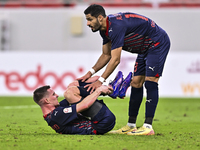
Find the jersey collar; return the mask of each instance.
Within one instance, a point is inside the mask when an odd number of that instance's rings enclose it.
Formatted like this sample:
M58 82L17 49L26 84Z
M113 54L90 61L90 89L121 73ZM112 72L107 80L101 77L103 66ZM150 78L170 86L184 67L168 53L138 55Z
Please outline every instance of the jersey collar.
M46 119L49 114L45 114L47 115L43 115L44 119Z
M54 112L52 110L50 113L43 115L44 119L45 119Z
M43 115L44 119L46 119L49 114L50 116L50 113L49 113L45 115Z
M110 25L110 23L107 16L106 23L106 27L107 27L105 35L108 36L108 32Z

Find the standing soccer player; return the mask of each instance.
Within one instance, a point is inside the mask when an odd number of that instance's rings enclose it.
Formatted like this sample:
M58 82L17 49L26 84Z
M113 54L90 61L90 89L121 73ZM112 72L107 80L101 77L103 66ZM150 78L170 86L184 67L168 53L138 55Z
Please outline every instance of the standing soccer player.
M170 48L170 40L166 32L160 27L152 20L144 16L134 13L128 12L112 14L107 16L104 9L101 5L92 4L84 11L87 21L87 26L89 26L93 32L99 31L100 34L103 39L103 44L102 53L96 63L91 70L86 73L83 77L79 78L84 81L90 78L93 74L101 69L106 65L107 65L105 70L99 79L95 82L86 86L89 88L87 89L93 91L100 86L110 75L120 63L121 51L124 50L131 53L137 53L138 55L135 63L134 70L134 74L131 83L131 92L129 106L129 117L127 125L118 130L112 131L110 133L122 134L135 135L153 135L154 131L152 127L152 124L158 101L159 97L158 90L158 81L162 74L164 66L165 61ZM136 127L136 121L138 113L143 97L143 84L147 91L146 106L145 120L142 127L138 129Z

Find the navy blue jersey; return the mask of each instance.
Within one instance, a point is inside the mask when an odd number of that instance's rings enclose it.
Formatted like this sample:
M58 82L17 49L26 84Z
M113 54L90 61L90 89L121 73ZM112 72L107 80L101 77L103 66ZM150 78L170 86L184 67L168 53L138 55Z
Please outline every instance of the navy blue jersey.
M107 17L107 30L105 31L100 31L100 35L102 36L103 40L103 44L107 44L110 40L112 44L111 50L121 47L124 50L132 53L136 53L140 54L144 53L149 49L158 45L164 41L160 40L160 37L166 35L166 32L155 23L155 22L148 18L144 16L135 13L125 12L126 13L122 13L112 14Z
M90 120L84 117L80 114L77 114L76 109L76 104L70 106L68 102L65 100L64 100L60 102L60 106L58 107L48 114L44 116L44 117L48 124L53 129L58 133L65 134L85 134L83 135L92 134L96 134L96 130L92 127L91 122Z
M54 109L53 111L46 115L44 117L48 124L53 129L58 133L65 134L79 134L83 135L102 134L106 133L111 130L112 130L115 124L115 117L113 113L109 110L102 100L95 100L103 104L102 108L101 109L95 116L92 120L90 120L82 115L81 113L77 113L76 110L76 104L70 105L67 100L66 101L65 99L60 102L60 106Z

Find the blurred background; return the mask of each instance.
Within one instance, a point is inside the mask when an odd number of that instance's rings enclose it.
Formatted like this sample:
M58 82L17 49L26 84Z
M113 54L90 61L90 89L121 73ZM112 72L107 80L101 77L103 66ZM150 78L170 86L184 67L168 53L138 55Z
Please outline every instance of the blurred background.
M87 27L85 17L83 12L89 5L95 3L104 6L107 14L131 11L148 17L153 20L168 33L171 40L171 48L166 63L163 74L159 82L160 97L200 97L200 37L200 0L0 0L0 96L17 96L26 95L31 96L34 89L42 85L47 84L52 86L56 90L58 94L62 94L70 82L86 73L95 63L101 53L102 45L102 40L98 32L94 33ZM120 70L124 73L124 77L133 70L135 61L137 55L132 55L123 51L121 62L113 74L107 80L106 84L115 77L116 73ZM101 75L103 70L96 74Z

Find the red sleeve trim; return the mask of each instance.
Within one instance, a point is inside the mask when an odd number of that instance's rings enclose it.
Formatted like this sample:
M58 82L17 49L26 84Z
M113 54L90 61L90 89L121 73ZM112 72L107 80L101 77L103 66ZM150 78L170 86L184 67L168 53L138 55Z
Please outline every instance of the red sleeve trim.
M107 27L105 35L108 36L109 23L108 17L107 16L106 23L106 27Z

